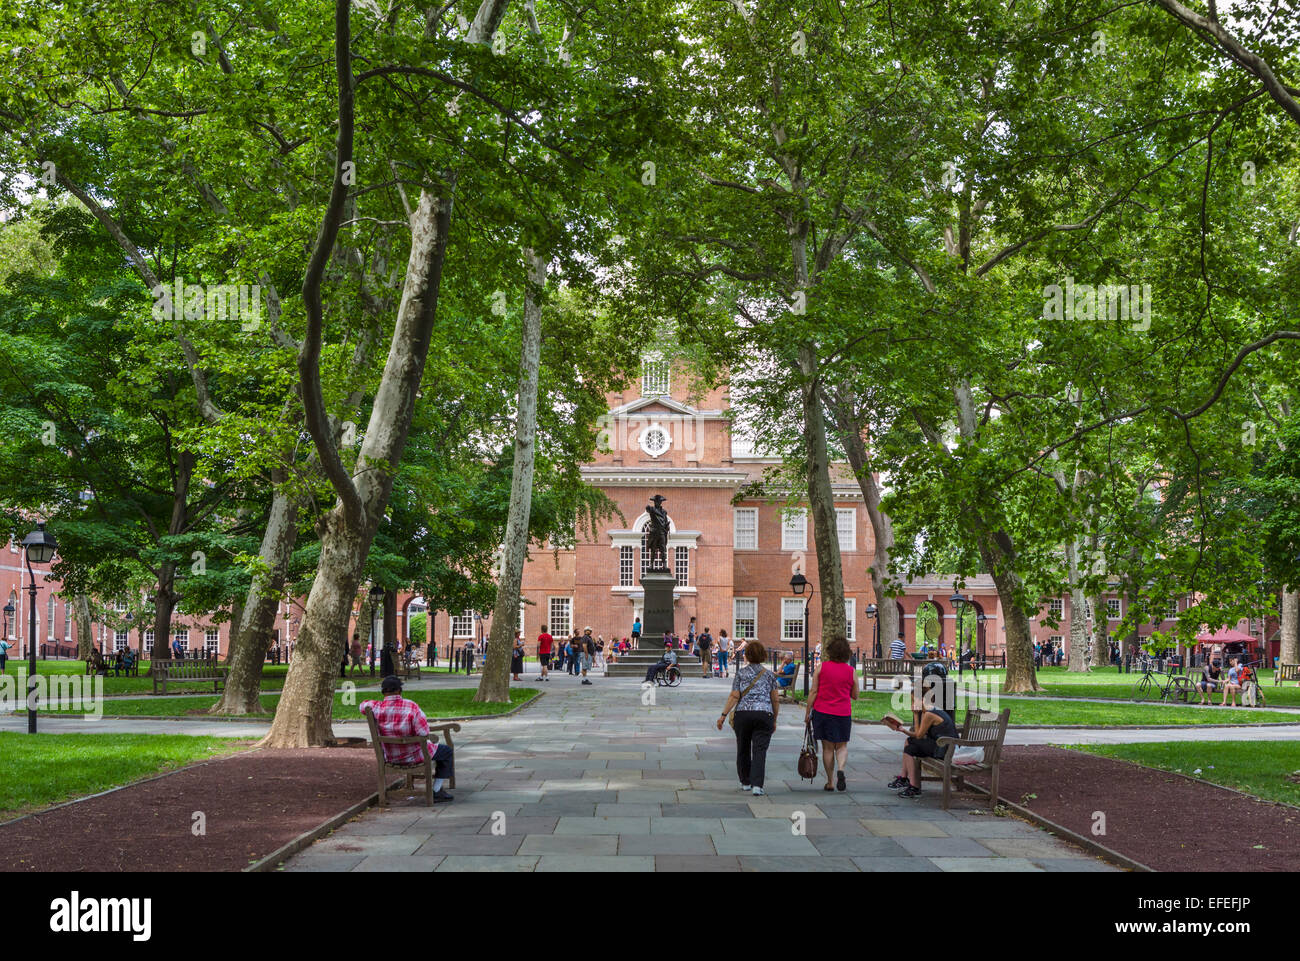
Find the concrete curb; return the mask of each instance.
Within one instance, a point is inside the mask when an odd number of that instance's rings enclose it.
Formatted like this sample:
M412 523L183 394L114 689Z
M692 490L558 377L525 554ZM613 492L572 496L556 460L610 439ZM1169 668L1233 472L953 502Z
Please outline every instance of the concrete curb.
M1020 805L999 796L998 802L1024 819L1076 845L1121 867L1140 873L1157 873L1154 869L1058 824ZM985 789L968 782L968 787L973 788L986 795L990 793Z

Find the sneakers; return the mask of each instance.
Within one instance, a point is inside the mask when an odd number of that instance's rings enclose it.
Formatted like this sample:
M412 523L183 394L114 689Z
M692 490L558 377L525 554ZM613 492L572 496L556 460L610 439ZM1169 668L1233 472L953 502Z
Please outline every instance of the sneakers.
M915 799L920 797L922 793L920 789L912 786L909 783L906 788L898 793L897 797L908 799Z
M584 685L586 685L590 686L594 683L587 679L583 679L581 683Z
M751 790L751 784L741 783L739 789L743 792L747 792Z
M887 789L896 791L909 784L908 779L901 775L899 775L894 777L892 781L887 785Z
M541 676L535 677L535 681L543 681L545 677Z
M762 787L756 786L752 788L752 796L764 796L765 793Z
M446 803L454 800L453 796L448 793L445 788L433 794L433 799L435 803Z

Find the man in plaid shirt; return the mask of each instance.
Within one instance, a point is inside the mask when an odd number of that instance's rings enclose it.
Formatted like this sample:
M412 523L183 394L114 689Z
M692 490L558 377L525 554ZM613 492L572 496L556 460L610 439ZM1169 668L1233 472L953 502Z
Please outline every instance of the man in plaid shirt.
M398 677L391 675L384 678L381 685L384 700L363 702L359 707L360 712L371 712L375 718L381 735L388 737L404 737L429 734L427 717L418 704L401 696L402 682ZM450 802L454 798L445 789L446 782L452 775L454 767L454 753L450 746L429 741L428 746L434 765L434 802ZM388 763L405 765L422 763L425 755L420 744L398 745L383 744L384 757Z

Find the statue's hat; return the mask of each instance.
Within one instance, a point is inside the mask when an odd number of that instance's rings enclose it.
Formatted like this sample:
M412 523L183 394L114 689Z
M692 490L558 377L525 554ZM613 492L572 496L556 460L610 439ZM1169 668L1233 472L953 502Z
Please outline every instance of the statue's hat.
M666 500L664 496L656 494L651 499L657 506Z

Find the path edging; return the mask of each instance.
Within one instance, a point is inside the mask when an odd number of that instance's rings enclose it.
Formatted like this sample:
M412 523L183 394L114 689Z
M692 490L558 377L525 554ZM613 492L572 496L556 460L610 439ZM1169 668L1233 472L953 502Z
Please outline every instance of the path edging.
M379 794L376 792L342 812L333 816L325 821L288 842L268 855L241 869L241 873L260 873L269 872L322 837L346 823L378 802ZM404 778L398 777L387 788L391 790L406 783Z

